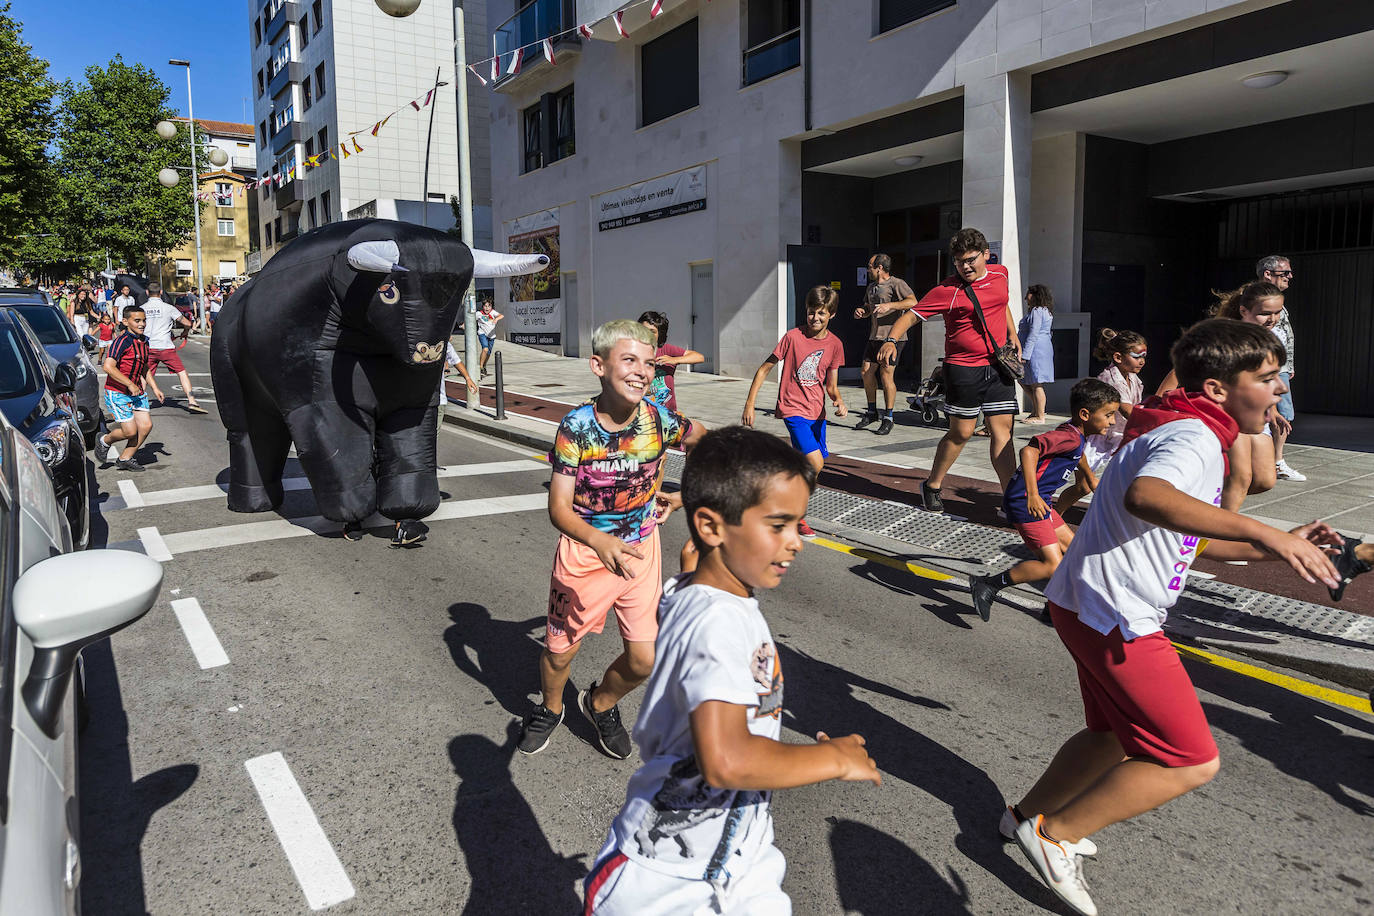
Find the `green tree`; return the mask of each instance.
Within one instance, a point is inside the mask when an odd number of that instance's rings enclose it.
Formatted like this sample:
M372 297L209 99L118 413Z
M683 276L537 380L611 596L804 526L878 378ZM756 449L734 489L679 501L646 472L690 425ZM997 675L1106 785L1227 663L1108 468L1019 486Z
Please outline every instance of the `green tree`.
M181 182L170 190L158 183L159 169L190 164L185 124L175 139L163 141L154 130L158 121L174 117L175 113L168 105L169 89L151 70L141 64L127 65L118 55L106 67L88 66L83 84L66 83L61 87L57 134L58 157L57 168L59 195L61 199L64 247L71 252L109 254L117 266L140 271L148 254L162 254L178 246L194 231L193 182L189 171L180 171Z
M53 135L54 119L51 101L57 87L48 75L48 62L33 55L32 48L23 41L20 24L10 16L10 3L4 2L0 7L0 262L23 267L27 237L49 230L40 224L51 211L54 188L52 166L46 151Z

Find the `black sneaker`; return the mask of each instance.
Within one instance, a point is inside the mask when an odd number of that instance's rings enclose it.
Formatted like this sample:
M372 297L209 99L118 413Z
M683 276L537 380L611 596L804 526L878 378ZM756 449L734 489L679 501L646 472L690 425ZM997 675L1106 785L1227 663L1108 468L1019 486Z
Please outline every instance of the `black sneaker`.
M879 420L879 416L876 411L865 410L856 424L854 428L858 431L866 428Z
M388 546L393 549L412 546L426 540L429 529L422 521L411 519L401 520L397 526L392 540Z
M1361 545L1362 541L1348 535L1343 535L1344 543L1341 553L1334 557L1332 561L1340 578L1340 583L1336 589L1328 588L1332 601L1340 601L1347 585L1357 576L1371 570L1371 565L1359 559L1356 554L1356 548Z
M625 759L630 756L633 748L630 736L623 725L616 705L603 712L595 712L592 706L592 695L598 684L593 684L579 694L579 707L583 714L594 727L597 734L598 744L605 753L616 759Z
M541 703L534 708L524 719L518 749L526 755L536 754L546 748L558 726L563 722L564 710L554 714Z
M114 462L114 465L117 469L130 472L144 472L144 467L133 458L127 459L119 459Z
M969 585L974 607L983 621L989 621L992 607L999 590L998 577L994 576L971 576L969 578Z
M889 435L894 425L892 418L884 416L881 420L879 427L876 431L876 434L882 436Z
M342 535L344 539L355 542L361 540L364 535L364 530L362 522L358 521L346 522L342 530Z
M938 513L944 513L944 505L940 494L940 490L928 487L927 482L922 480L920 490L923 506L926 511Z

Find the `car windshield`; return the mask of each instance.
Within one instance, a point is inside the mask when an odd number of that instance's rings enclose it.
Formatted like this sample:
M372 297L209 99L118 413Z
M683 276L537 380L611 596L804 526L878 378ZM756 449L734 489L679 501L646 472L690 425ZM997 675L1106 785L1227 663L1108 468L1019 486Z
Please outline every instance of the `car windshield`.
M38 380L31 370L28 362L23 353L23 345L12 327L2 327L0 331L0 398L13 398L33 393L37 390Z
M72 328L58 309L47 305L23 303L14 303L9 306L22 315L28 322L42 344L46 345L72 343L77 339Z

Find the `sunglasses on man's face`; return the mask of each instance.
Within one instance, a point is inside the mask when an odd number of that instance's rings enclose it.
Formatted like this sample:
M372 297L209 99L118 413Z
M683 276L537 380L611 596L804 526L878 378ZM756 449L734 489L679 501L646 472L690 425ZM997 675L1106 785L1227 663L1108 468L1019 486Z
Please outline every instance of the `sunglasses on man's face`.
M1270 271L1276 277L1281 277L1290 279L1294 276L1294 272L1291 270L1277 271Z

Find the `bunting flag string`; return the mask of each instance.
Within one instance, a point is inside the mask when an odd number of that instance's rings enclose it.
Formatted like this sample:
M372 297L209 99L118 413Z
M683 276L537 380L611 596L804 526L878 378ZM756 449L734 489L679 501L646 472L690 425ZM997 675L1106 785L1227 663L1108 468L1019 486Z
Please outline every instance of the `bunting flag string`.
M543 53L546 60L552 65L556 65L556 58L551 39L545 38L542 43L543 47Z
M654 1L650 10L650 19L654 19L661 13L663 0L654 0Z
M509 65L506 71L507 75L518 75L521 70L523 59L524 47L515 50L513 54Z
M613 18L614 24L621 38L625 38L629 36L623 24L623 10L618 10L613 13Z

